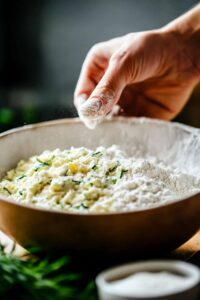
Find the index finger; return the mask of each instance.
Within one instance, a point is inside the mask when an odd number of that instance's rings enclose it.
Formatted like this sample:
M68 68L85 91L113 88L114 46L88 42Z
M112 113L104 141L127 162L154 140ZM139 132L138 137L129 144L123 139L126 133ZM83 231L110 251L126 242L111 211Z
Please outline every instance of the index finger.
M88 54L83 64L79 78L77 84L74 95L74 103L76 107L77 107L85 101L90 95L95 88L99 81L102 77L104 73L107 66L107 58L106 60L103 54L102 48L100 47L95 46Z
M93 46L87 55L82 67L80 75L77 84L74 95L74 103L77 108L87 100L95 88L96 86L103 76L108 66L109 60L112 55L114 51L118 49L122 41L122 37L118 37L112 39L108 41L99 43Z

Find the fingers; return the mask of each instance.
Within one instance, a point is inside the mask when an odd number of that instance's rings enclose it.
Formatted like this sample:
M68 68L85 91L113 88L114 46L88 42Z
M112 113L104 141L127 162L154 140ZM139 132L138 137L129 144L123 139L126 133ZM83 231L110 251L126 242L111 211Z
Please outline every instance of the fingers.
M101 119L112 110L112 108L119 100L122 93L126 86L144 81L159 73L159 69L160 61L158 53L160 53L158 46L154 52L151 51L154 49L155 42L158 42L156 33L141 33L137 35L130 34L126 36L122 44L115 49L114 53L110 58L106 57L107 66L102 63L106 63L101 59L106 56L102 54L104 50L101 47L98 52L94 52L93 56L89 56L84 63L77 89L75 95L76 97L81 95L81 93L86 95L85 100L76 100L76 102L79 114L83 120L90 120L96 121Z
M103 42L94 46L89 52L83 64L77 85L75 90L74 97L74 103L77 108L78 108L79 104L81 104L89 97L96 86L96 85L102 77L104 73L108 63L108 60L106 56L106 50Z
M158 64L158 58L155 59L155 54L150 55L150 49L152 46L152 34L151 38L146 34L141 34L139 35L132 35L134 34L127 35L121 46L111 57L107 70L89 97L85 104L81 105L80 111L83 116L92 119L101 118L107 114L118 101L125 87L129 84L134 84L145 80L155 74Z
M74 103L78 110L79 103L83 103L84 99L90 98L89 97L104 74L106 69L107 69L110 58L116 49L118 49L122 43L123 37L119 37L113 39L106 42L99 43L93 46L89 52L83 64L77 85L75 90L74 97Z
M126 78L126 73L123 67L123 64L119 64L117 59L114 56L110 61L109 65L104 75L95 88L87 101L81 106L79 110L82 116L86 118L93 119L97 119L102 117L106 115L118 101L122 92L125 87L127 83Z

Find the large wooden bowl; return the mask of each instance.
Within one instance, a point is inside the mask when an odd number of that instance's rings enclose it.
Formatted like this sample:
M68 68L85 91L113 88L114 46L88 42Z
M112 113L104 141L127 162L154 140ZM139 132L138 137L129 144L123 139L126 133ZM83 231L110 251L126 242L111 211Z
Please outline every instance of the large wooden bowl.
M190 238L200 227L200 193L170 204L150 209L123 213L95 214L84 214L53 211L18 204L1 196L0 203L0 229L23 246L34 244L47 247L57 247L75 250L87 250L109 252L129 252L133 254L168 251L175 248ZM25 159L46 149L65 148L72 146L85 146L91 148L101 145L108 146L112 144L118 144L131 154L132 148L146 145L144 155L155 155L189 174L198 174L200 167L200 130L174 123L145 119L132 119L116 118L106 121L93 131L87 129L76 119L62 120L43 123L12 130L0 135L0 160L1 176L9 169L15 166L20 159Z

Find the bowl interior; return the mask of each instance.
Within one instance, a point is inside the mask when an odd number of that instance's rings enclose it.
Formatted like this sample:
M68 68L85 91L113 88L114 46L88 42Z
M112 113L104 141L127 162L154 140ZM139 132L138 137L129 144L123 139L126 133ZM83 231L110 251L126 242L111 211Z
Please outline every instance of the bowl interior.
M77 147L84 146L93 149L98 146L109 146L113 144L117 144L130 155L139 156L137 149L140 149L140 156L155 156L164 161L168 164L178 168L181 171L187 174L198 176L200 172L199 167L200 139L200 130L179 124L147 119L132 119L116 118L112 120L108 120L103 123L95 130L88 130L82 123L77 120L64 120L42 123L37 125L27 126L21 129L13 130L8 133L0 134L0 176L2 177L7 170L15 166L20 159L26 159L33 155L38 154L47 149L52 150L57 148L64 149L72 146Z

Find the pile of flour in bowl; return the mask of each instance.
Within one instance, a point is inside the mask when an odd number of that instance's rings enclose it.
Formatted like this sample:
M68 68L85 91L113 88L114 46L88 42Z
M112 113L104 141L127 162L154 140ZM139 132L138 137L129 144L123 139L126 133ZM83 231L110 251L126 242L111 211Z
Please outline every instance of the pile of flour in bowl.
M95 149L89 149L84 147L76 148L72 147L64 150L56 149L52 151L47 150L40 154L29 158L27 161L21 160L15 169L8 171L6 176L0 183L0 193L13 199L21 203L54 209L85 213L89 212L102 213L129 211L148 208L165 204L188 196L196 192L200 191L200 177L182 173L176 166L171 166L155 157L145 156L142 149L138 148L129 155L118 146L113 145L107 148L105 147L99 147Z
M200 192L200 174L198 177L184 173L174 166L170 165L155 157L144 157L144 149L135 149L135 156L129 157L116 146L113 146L109 148L113 156L120 156L129 172L123 180L116 185L113 195L114 200L112 204L112 210L117 211L126 211L135 210L143 208L149 208L169 203L179 199L181 199L195 193ZM133 155L134 151L132 151Z

